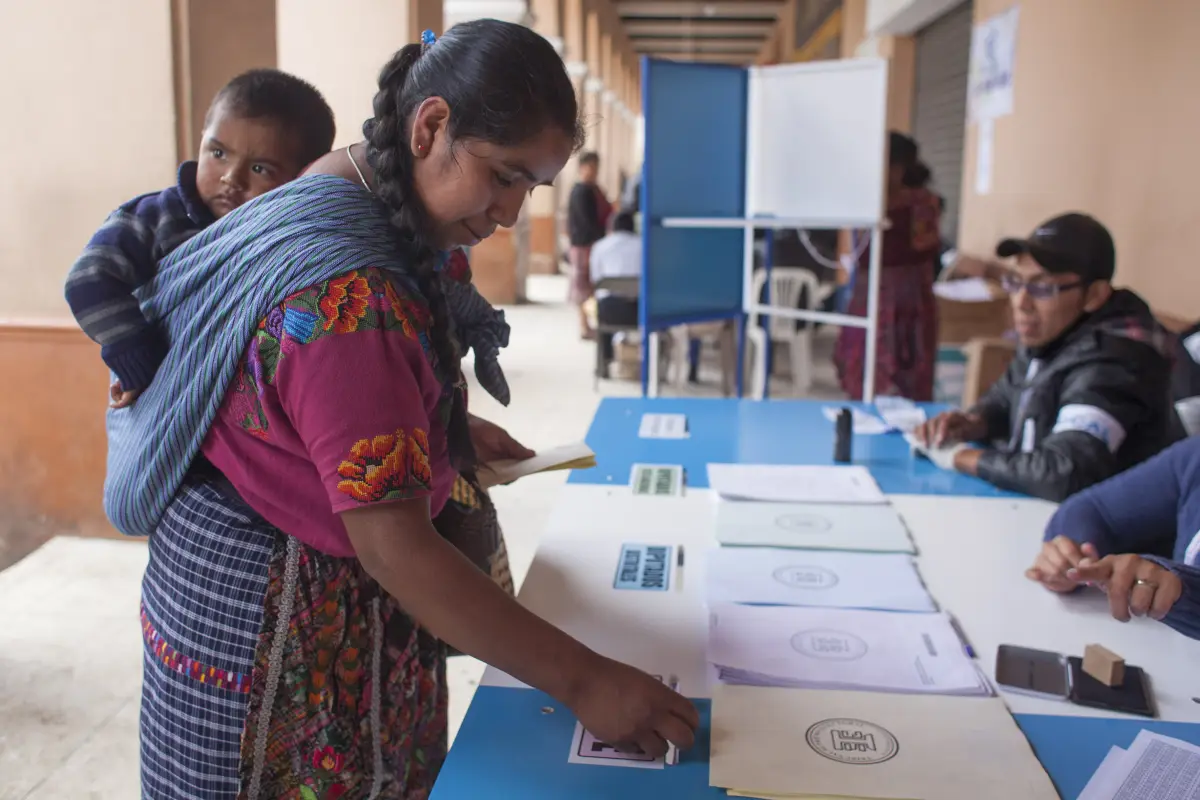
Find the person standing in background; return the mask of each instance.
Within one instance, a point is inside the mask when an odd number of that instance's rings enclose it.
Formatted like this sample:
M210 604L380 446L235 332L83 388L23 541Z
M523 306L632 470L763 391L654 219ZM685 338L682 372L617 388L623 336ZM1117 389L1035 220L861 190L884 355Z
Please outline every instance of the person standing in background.
M937 313L933 290L934 267L940 256L940 199L927 188L932 176L928 167L920 161L917 144L911 137L892 131L890 137L887 200L887 216L892 224L883 237L876 337L875 392L880 395L896 395L919 401L932 401L937 343ZM864 397L863 375L866 341L863 328L843 328L834 354L842 388L853 401ZM848 314L865 317L867 310L869 249L860 255Z
M597 183L599 156L594 152L585 152L578 159L579 179L573 188L568 203L568 230L570 241L570 262L571 266L569 300L578 308L581 339L594 340L595 333L590 326L584 306L592 294L590 274L590 256L592 245L604 237L611 206Z

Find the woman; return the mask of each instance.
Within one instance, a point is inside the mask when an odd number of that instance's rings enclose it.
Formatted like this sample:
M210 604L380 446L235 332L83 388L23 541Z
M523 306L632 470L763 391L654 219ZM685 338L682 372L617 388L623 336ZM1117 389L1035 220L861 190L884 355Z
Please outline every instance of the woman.
M533 187L552 182L581 138L574 90L560 59L544 38L521 26L484 19L454 27L440 42L403 48L383 69L365 141L320 160L306 177L243 208L182 248L184 258L208 253L268 283L276 272L312 262L325 271L321 280L269 307L241 356L202 447L219 474L190 474L153 532L143 593L146 669L142 716L143 795L154 798L425 798L444 758L446 743L445 648L468 652L563 702L600 739L662 755L669 742L689 747L698 721L694 707L651 676L598 655L526 611L436 531L432 521L477 461L516 446L499 428L470 417L438 267L440 250L469 245L514 222ZM193 365L183 356L167 373Z
M932 286L940 253L940 206L937 196L927 188L932 176L929 169L919 160L917 143L909 137L893 131L890 136L887 202L890 226L883 234L876 340L875 394L896 395L919 401L932 401L937 341L937 315ZM843 390L854 400L862 399L866 337L863 328L843 328L836 347L835 360ZM870 250L860 257L848 314L859 316L867 315Z
M1108 595L1112 616L1121 621L1146 614L1193 638L1200 638L1200 465L1200 437L1191 437L1175 444L1134 468L1074 495L1062 505L1048 524L1042 549L1026 576L1054 592L1069 593L1086 584L1101 587Z

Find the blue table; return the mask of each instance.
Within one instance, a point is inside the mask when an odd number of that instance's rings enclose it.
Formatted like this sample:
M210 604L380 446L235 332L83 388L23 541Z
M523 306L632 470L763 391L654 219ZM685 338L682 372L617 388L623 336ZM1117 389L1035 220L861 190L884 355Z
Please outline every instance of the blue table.
M677 767L656 771L569 764L566 751L575 722L569 712L540 691L482 685L477 691L433 793L433 800L462 800L493 797L517 797L527 800L591 799L647 800L726 797L723 791L708 787L708 700L696 700L704 724L697 744ZM822 403L799 401L751 401L680 399L606 399L600 406L586 441L597 454L598 468L572 474L571 484L626 484L633 463L684 464L689 487L707 487L706 463L830 464L833 447L832 425L821 414ZM1128 747L1142 728L1200 744L1200 725L1192 723L1050 715L1018 714L1016 720L1064 798L1076 798L1111 746ZM987 497L1010 496L975 478L943 472L927 462L913 459L900 435L855 436L853 462L868 467L885 493ZM682 440L640 439L637 434L643 412L686 414L691 437Z

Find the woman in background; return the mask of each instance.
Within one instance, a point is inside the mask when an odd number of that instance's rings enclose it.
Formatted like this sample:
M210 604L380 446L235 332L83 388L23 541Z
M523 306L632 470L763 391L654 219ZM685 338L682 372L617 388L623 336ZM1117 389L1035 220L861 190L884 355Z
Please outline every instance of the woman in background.
M905 135L893 131L890 136L887 202L890 228L884 232L876 335L875 394L903 396L916 401L932 401L937 339L937 315L932 287L940 252L940 205L938 197L927 188L932 176L928 167L920 161L916 141ZM862 328L843 328L834 355L842 387L852 400L862 399L866 336ZM861 255L848 314L859 316L867 315L869 249Z

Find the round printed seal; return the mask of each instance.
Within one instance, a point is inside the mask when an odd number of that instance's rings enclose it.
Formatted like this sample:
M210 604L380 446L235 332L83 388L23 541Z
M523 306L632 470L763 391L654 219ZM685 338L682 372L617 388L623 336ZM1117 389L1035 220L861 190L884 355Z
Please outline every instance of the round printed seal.
M806 733L806 741L813 750L822 756L841 763L853 765L871 765L886 762L897 754L899 747L896 737L878 724L851 718L837 718L820 721L811 726Z
M838 575L827 568L811 565L789 565L779 567L773 571L773 578L778 582L790 588L807 589L829 589L837 585L839 581Z
M795 633L791 639L792 648L802 655L822 660L841 661L852 661L862 658L868 651L868 646L865 640L853 634L832 629L813 629Z
M801 513L790 513L778 516L775 521L776 526L782 529L799 533L813 534L827 532L833 527L830 520L817 514Z

